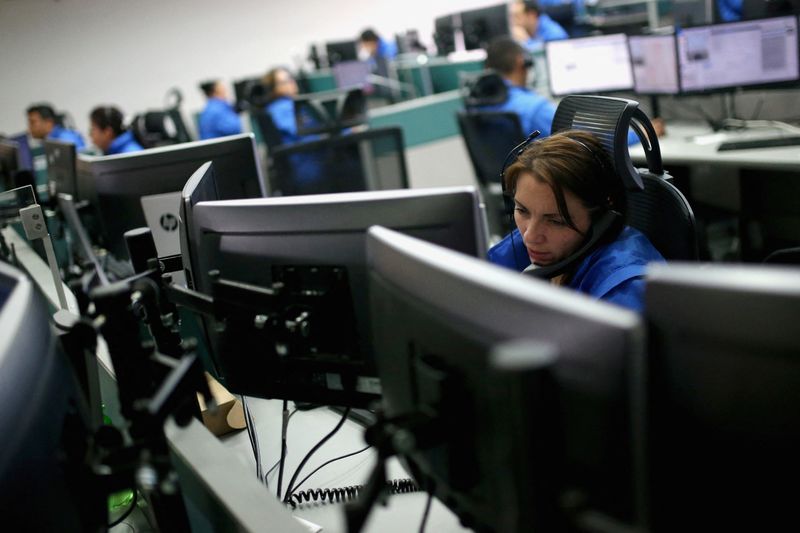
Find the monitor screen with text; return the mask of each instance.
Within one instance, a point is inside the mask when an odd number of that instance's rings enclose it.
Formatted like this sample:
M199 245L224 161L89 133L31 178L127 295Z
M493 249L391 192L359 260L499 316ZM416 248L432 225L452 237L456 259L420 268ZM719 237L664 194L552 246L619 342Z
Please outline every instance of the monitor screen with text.
M599 36L546 42L546 48L549 82L552 95L557 96L570 94L607 92L633 89L634 85L627 40L625 34L612 34Z
M649 36L629 36L630 55L634 79L634 91L639 94L677 94L679 90L679 84L675 38L674 35L653 35Z
M797 18L792 16L695 27L683 30L677 35L681 89L685 92L696 92L794 81L799 79L798 56Z

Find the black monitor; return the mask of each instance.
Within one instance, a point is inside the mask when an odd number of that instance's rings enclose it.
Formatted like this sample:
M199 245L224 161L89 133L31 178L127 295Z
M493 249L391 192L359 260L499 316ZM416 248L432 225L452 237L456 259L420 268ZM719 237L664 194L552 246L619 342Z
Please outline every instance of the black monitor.
M366 239L374 346L385 414L399 429L410 431L418 445L403 455L421 486L428 487L460 517L465 525L479 531L568 531L561 521L575 519L565 508L574 503L576 512L590 510L625 521L634 520L637 505L632 430L637 410L632 407L631 381L644 355L644 334L637 314L585 296L383 228L371 228ZM506 356L529 362L543 356L555 357L544 376L509 375L505 383L491 362L491 355L508 342L534 342L546 351L513 348Z
M628 41L634 81L634 90L637 94L648 95L674 95L679 93L680 87L678 72L676 43L675 36L671 35L651 35L629 36Z
M263 197L265 188L253 134L241 134L233 136L181 144L126 154L98 157L78 157L78 199L89 201L97 207L106 247L119 258L128 258L123 236L125 231L138 227L147 226L151 228L159 256L179 254L178 221L181 191L188 178L205 162L213 160L217 174L226 177L219 192L220 198L227 199Z
M433 37L437 50L438 56L445 56L451 53L455 52L455 26L453 22L453 15L444 16L436 18L434 24L435 28Z
M326 50L329 66L332 66L341 61L354 61L358 59L357 43L353 40L347 41L339 41L326 43Z
M87 418L83 418L74 375L50 330L50 316L44 302L29 279L4 263L0 263L0 371L4 385L0 387L0 432L3 436L3 451L0 457L0 499L3 503L3 517L10 524L17 524L27 531L86 531L97 530L106 525L106 505L86 484L87 471L81 471L88 434ZM48 512L41 511L44 503Z
M254 106L263 105L263 102L254 102L254 97L264 90L260 90L262 85L261 77L251 77L234 81L233 85L235 101L235 109L239 112L247 110Z
M69 142L47 139L42 142L47 162L48 189L49 197L55 199L57 195L61 193L73 196L77 195L77 185L76 181L77 171L77 153L75 144Z
M672 264L648 269L645 303L650 348L648 358L648 454L651 531L699 530L779 530L796 519L796 500L793 486L800 471L800 425L797 418L800 411L800 340L797 330L800 302L800 273L797 269L735 265Z
M461 26L464 39L465 49L469 50L480 49L486 49L491 40L497 37L510 35L508 3L461 12Z
M379 223L473 256L484 256L486 248L486 218L477 192L471 187L300 196L236 201L201 202L193 206L191 222L193 240L189 246L195 289L206 294L214 293L215 306L221 305L212 285L211 269L219 272L219 278L274 289L274 282L281 282L280 303L269 304L270 298L257 307L255 297L239 298L234 303L280 318L276 326L270 321L262 322L267 341L252 341L256 332L229 328L253 327L252 317L239 322L228 319L226 334L221 336L208 320L206 328L216 365L228 389L237 394L317 402L330 405L366 406L381 394L374 367L367 291L365 245L367 227ZM296 326L294 334L288 331L290 321ZM307 310L311 318L300 319Z
M369 79L371 72L371 67L368 61L341 61L335 64L332 69L335 84L338 89L351 89L355 87L362 87L368 94L372 89Z
M365 124L367 120L367 105L364 86L357 85L334 90L303 94L294 98L294 108L297 134L302 136L326 133L337 134L347 128Z
M682 93L696 93L720 90L730 90L741 87L760 87L772 85L795 86L800 77L800 65L798 59L798 20L793 16L701 26L680 30L677 35L679 67Z
M17 143L19 152L19 162L21 170L26 170L33 171L33 158L27 133L21 133L10 137L9 139Z
M408 188L408 183L403 136L399 127L369 129L360 132L278 147L272 153L274 171L270 178L271 194L286 196L308 194L320 194L374 190L386 190Z
M635 85L630 60L630 54L625 33L552 41L545 42L548 76L552 96L588 93L601 93L632 90Z
M673 24L675 28L680 28L708 24L713 21L714 3L718 0L672 0L672 8Z
M4 139L0 139L0 186L4 190L9 190L15 188L16 184L16 175L20 168L20 158L18 144L14 141Z
M742 0L742 19L746 20L770 17L800 13L800 0Z

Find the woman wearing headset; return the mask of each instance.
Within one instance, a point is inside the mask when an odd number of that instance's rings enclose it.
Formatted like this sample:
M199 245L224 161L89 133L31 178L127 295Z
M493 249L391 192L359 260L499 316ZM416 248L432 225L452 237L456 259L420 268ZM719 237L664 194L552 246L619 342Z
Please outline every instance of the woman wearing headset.
M643 309L644 273L646 263L665 260L640 231L624 225L626 206L624 185L613 169L610 159L602 146L592 134L583 131L569 130L535 141L520 151L518 159L503 172L504 188L514 199L514 219L517 229L488 251L489 260L499 265L529 273L609 302L639 311Z

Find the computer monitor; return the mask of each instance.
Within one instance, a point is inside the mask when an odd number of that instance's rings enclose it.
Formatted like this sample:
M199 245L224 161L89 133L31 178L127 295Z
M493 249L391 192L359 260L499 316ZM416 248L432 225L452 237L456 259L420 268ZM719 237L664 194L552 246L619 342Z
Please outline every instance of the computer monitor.
M371 129L339 136L278 147L272 153L274 171L270 177L271 194L287 196L309 194L321 194L375 190L387 190L409 188L402 130L398 127Z
M796 497L792 487L800 470L800 425L797 418L800 411L800 337L797 333L798 310L800 306L800 271L789 268L735 265L672 264L648 268L645 303L649 342L646 389L649 404L647 420L647 448L652 531L697 530L777 530L796 518Z
M197 257L196 252L189 249L199 241L199 237L194 235L193 212L194 206L200 202L215 201L220 199L217 186L213 163L209 161L200 166L187 181L182 190L179 217L180 246L184 269L187 287L193 290L194 286L192 273L193 269L192 259Z
M552 95L561 96L570 94L597 93L631 90L635 87L630 61L630 56L626 34L614 34L545 42L549 83Z
M59 193L67 194L73 196L77 195L77 153L75 144L56 140L47 139L42 142L47 162L48 189L49 197L55 199Z
M332 68L333 76L337 89L351 89L354 87L362 87L368 94L372 88L368 80L371 73L371 68L368 62L355 60L357 61L341 61L335 64Z
M465 49L470 50L487 48L490 41L497 37L510 35L509 22L509 9L507 3L461 12L461 25L464 38Z
M253 106L259 105L259 103L254 103L253 97L261 84L261 77L252 77L235 81L233 84L235 99L235 109L239 112L248 110Z
M106 246L118 258L128 258L123 236L124 231L146 225L152 230L159 256L179 254L178 221L181 191L189 178L204 162L213 161L218 175L227 177L220 181L220 198L227 199L263 197L265 189L253 134L242 134L233 136L181 144L137 152L110 156L78 158L78 198L96 205Z
M326 50L329 66L333 66L337 63L343 61L354 61L358 60L357 42L353 40L346 41L342 41L326 43Z
M634 80L634 92L644 95L678 94L680 90L677 62L676 42L674 35L643 35L641 36L629 36L628 40Z
M743 0L741 10L743 20L747 20L793 14L800 14L800 0Z
M445 56L451 53L455 52L455 26L453 20L453 14L436 18L434 24L435 28L433 37L437 50L438 56Z
M351 86L335 90L299 95L294 99L294 108L297 134L302 136L326 133L337 134L345 129L367 123L367 106L364 86Z
M261 315L269 309L272 316L287 319L273 328L267 321L261 342L250 317L240 321L226 320L226 334L220 336L213 322L206 320L206 334L222 379L230 392L268 398L280 398L334 405L366 406L381 395L374 368L366 274L365 242L367 228L379 223L476 257L484 256L486 249L486 219L477 190L470 187L457 187L305 196L197 203L192 210L193 241L189 247L196 291L213 294L211 270L219 271L219 278L274 289L274 282L283 282L278 305L255 306L253 297L238 298L234 304L242 303ZM288 331L289 323L296 324L295 333ZM214 293L215 307L219 308L218 294Z
M405 441L419 444L403 455L421 486L428 487L460 517L465 525L479 531L566 531L562 521L570 521L567 501L623 521L634 521L637 507L632 428L637 419L629 387L644 356L644 338L641 320L634 313L527 276L382 228L371 228L366 242L375 358L383 390L382 406L391 424L412 434ZM546 375L527 383L524 372L505 383L491 363L492 353L509 343L534 342L555 357ZM514 348L519 358L536 358L537 354Z
M693 93L721 90L729 90L740 87L793 84L800 80L800 70L798 60L798 24L796 16L775 18L710 25L683 29L677 35L680 79L682 92Z
M0 263L0 369L5 385L0 388L0 432L3 436L3 451L0 457L0 497L3 502L3 515L9 524L19 524L29 531L92 531L106 526L107 504L85 485L88 469L82 471L83 454L88 441L87 414L82 410L75 378L65 355L51 333L49 313L44 302L31 281L20 272L4 263ZM42 512L42 504L47 506L47 512Z
M16 187L16 173L21 169L19 150L18 144L14 141L4 139L0 139L0 186L4 190L9 190Z
M27 133L21 133L10 137L9 139L17 143L19 152L19 162L21 170L26 170L33 171L33 159L31 151Z
M712 13L715 11L714 6L717 0L672 0L672 10L673 24L675 28L679 28L702 25L711 23L713 19Z

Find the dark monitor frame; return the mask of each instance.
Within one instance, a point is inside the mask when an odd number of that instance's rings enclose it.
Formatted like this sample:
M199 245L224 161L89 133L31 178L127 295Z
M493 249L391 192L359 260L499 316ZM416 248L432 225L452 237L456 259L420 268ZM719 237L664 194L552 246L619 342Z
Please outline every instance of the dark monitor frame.
M630 52L627 37L624 33L614 33L595 36L573 38L565 40L551 41L545 43L545 50L548 73L548 80L550 91L553 96L565 96L571 94L589 94L598 95L609 94L632 91L635 83L630 57ZM606 89L590 91L582 91L578 93L571 91L560 93L556 92L553 88L552 61L550 49L553 46L559 46L559 43L582 41L593 39L597 40L620 35L625 36L625 48L628 52L629 56L627 64L630 70L631 86L622 85L615 87Z
M77 193L77 152L76 145L72 143L50 139L46 139L42 142L47 161L48 188L48 192L51 198L55 199L58 194L67 194L74 197Z
M631 68L634 81L634 85L633 92L638 95L647 96L676 96L681 94L681 83L678 52L677 39L675 33L665 35L628 35L628 41L629 55L631 63ZM637 84L636 73L633 62L633 56L631 42L632 38L650 39L657 38L672 37L673 50L675 59L675 78L678 86L674 92L664 91L639 91L635 88Z
M451 53L455 52L456 48L455 39L455 31L456 25L454 19L454 15L446 15L435 19L434 26L434 33L433 38L437 48L437 55L442 56L446 56Z
M338 134L345 129L365 124L368 120L366 96L363 86L353 86L333 90L299 95L294 98L294 105L295 119L297 126L297 134L303 136L321 134Z
M221 342L248 343L244 336L222 339L209 319L203 319L213 363L231 392L270 398L281 398L335 405L367 406L380 396L372 357L368 306L365 241L368 228L379 221L398 229L456 247L462 252L481 257L485 255L487 234L485 213L476 189L469 187L450 188L384 191L271 198L237 201L200 202L192 208L190 253L195 291L213 296L217 307L219 294L209 271L218 270L220 279L266 287L289 268L320 272L335 268L343 272L348 293L339 292L336 301L335 335L354 351L326 356L295 352L292 357L276 358L270 345L220 351ZM331 381L358 383L356 390L331 386Z
M341 61L350 61L358 59L358 45L356 40L346 40L344 41L339 41L329 42L325 44L327 60L330 67Z
M0 139L0 180L4 180L6 183L0 182L4 190L8 190L13 189L16 185L15 181L16 175L21 169L19 146L17 142L9 139Z
M23 170L34 171L33 162L33 158L30 146L29 138L27 133L21 133L10 137L8 139L14 141L18 144L20 169Z
M767 89L796 88L800 77L800 51L798 51L798 77L794 80L763 83L756 83L744 85L740 84L710 88L701 89L685 90L683 80L684 74L681 69L680 46L678 44L681 32L677 32L675 36L676 40L676 54L677 54L680 88L680 95L687 96L705 95L736 92L738 90L763 90ZM761 21L782 18L794 18L797 30L796 33L796 50L800 50L800 22L797 16L793 15L784 15L759 19L744 20L732 22L723 22L691 26L686 26L681 30L690 30L700 28L707 28L722 27L734 25L757 23Z
M509 5L506 3L460 12L461 27L464 38L465 50L486 49L490 41L496 37L510 35L509 12ZM475 35L469 31L470 26L480 26L479 35Z

